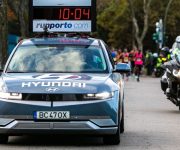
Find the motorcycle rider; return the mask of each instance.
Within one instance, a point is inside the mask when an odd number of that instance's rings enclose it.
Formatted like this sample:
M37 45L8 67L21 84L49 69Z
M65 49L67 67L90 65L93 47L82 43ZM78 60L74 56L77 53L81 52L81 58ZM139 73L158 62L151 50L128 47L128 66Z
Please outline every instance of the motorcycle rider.
M162 66L161 65L168 61L169 61L171 56L170 55L169 48L167 47L163 47L160 52L159 56L157 60L156 66L154 67L158 68Z
M170 60L170 56L169 49L168 47L165 47L161 49L159 56L156 60L156 63L154 67L154 73L155 77L161 77L164 73L164 71L161 66L166 62Z
M172 60L167 62L163 65L162 66L165 70L166 68L171 72L173 72L173 69L175 69L179 70L180 66L180 62L178 61L180 57L180 36L177 36L175 41L172 47L171 54L171 56ZM161 86L162 90L166 93L167 97L169 97L175 95L177 91L177 83L175 82L171 76L171 75L167 70L163 76L162 75L161 82Z
M171 51L170 49L171 55L172 60L176 54L177 55L179 53L180 49L180 36L177 36L175 41L173 45Z
M175 95L175 94L177 91L177 84L172 77L171 74L175 68L177 71L179 67L180 69L180 64L177 60L179 56L180 58L180 52L178 55L177 53L174 57L174 59L168 62L166 62L163 66L163 68L166 68L170 71L166 71L162 78L161 82L163 82L162 85L163 86L163 83L165 87L163 87L162 88L168 97L174 95Z

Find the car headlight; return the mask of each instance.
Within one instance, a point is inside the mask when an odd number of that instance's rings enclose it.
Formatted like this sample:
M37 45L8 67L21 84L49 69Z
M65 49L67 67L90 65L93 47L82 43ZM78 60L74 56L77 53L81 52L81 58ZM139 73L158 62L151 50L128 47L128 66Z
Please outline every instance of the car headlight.
M9 93L7 92L7 88L3 81L1 79L0 84L0 98L5 99L7 99L12 100L10 99L15 100L21 100L22 98L22 94L20 93Z
M82 97L85 99L88 100L100 100L112 98L114 96L114 92L101 92L103 93L91 94L86 94Z
M8 93L0 92L0 98L4 99L13 100L22 100L22 94L20 93Z

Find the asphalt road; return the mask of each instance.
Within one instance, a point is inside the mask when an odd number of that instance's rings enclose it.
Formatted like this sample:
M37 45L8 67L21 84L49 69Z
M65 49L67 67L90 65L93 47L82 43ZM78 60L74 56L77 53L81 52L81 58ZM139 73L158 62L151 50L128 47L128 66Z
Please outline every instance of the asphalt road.
M92 150L90 149L97 150L147 150L180 150L180 113L177 107L167 100L160 89L159 79L153 78L142 78L139 84L135 80L131 79L126 84L125 101L126 99L125 108L125 133L121 137L121 144L113 146L103 145L101 138L89 137L72 137L42 136L34 136L10 137L9 143L6 145L0 145L0 150L61 150L59 149L66 150Z

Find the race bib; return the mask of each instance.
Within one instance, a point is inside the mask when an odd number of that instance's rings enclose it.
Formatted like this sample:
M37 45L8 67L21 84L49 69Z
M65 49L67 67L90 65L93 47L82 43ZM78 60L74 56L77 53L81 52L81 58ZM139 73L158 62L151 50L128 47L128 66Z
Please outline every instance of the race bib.
M128 62L128 58L126 56L124 59L124 62Z

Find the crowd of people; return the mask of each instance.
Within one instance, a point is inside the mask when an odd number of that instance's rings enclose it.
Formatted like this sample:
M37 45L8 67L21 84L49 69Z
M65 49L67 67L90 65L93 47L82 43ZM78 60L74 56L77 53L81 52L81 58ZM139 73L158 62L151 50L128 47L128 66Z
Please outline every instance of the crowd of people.
M143 62L144 59L142 51L135 48L130 51L129 52L127 48L123 49L125 50L120 49L116 50L113 49L112 52L112 56L115 62L118 63L128 63L131 67L132 73L135 75L138 82L140 81L140 76L142 69L144 63ZM128 80L128 76L129 76L128 74L126 80Z
M142 74L142 68L144 73L145 74L149 76L154 75L157 77L161 77L161 73L158 69L161 65L162 64L170 59L170 57L169 48L166 47L164 48L158 52L153 53L153 52L149 50L145 51L145 54L143 55L142 51L135 48L129 51L128 50L126 47L124 50L120 49L114 50L116 49L112 49L112 56L115 62L118 63L128 63L131 67L131 74L136 78L139 83L140 79L140 75ZM128 80L129 75L127 75L126 80Z

